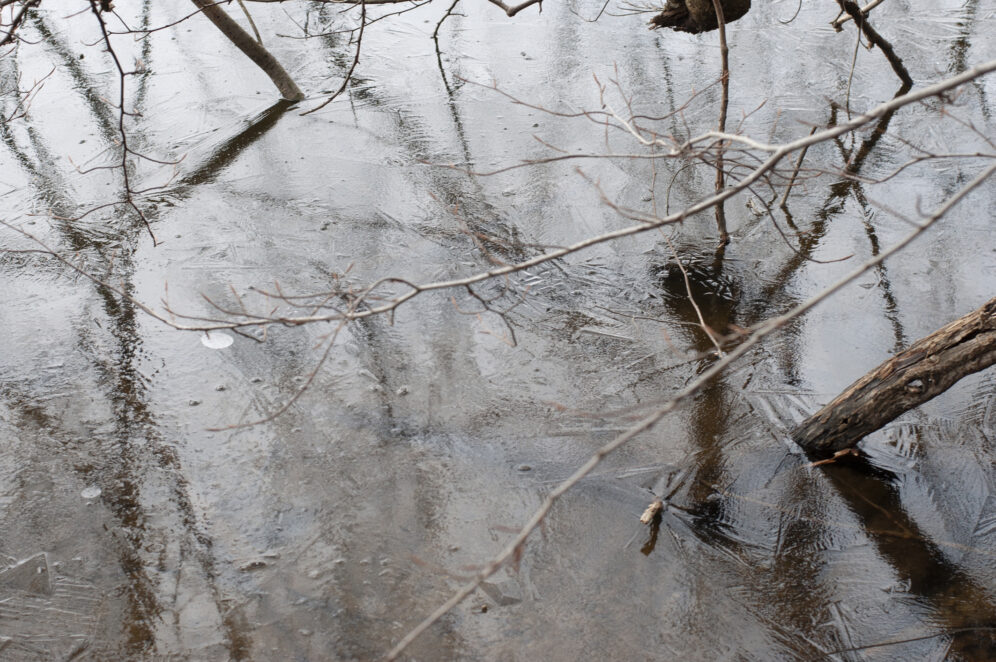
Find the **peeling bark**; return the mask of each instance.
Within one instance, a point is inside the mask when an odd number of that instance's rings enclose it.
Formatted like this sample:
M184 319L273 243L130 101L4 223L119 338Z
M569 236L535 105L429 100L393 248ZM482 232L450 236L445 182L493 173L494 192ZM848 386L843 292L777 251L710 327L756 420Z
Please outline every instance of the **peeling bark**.
M890 422L903 413L941 394L964 377L996 364L996 297L980 308L919 340L854 383L832 401L793 430L793 439L812 457L826 457L853 446L864 437Z

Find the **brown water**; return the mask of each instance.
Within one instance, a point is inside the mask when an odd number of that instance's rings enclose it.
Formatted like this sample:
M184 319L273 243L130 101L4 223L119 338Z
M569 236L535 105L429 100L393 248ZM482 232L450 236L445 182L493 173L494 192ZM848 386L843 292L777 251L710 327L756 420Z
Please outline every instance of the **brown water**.
M477 291L516 307L505 324L464 292L423 295L386 317L346 327L309 390L282 416L254 427L207 431L268 416L294 395L317 365L329 325L269 329L264 344L242 337L220 350L151 319L129 302L36 252L0 254L0 569L0 660L364 660L378 658L504 545L552 487L633 420L630 408L660 402L708 365L689 356L709 349L663 235L649 233L590 250ZM648 32L642 16L593 18L599 5L551 5L507 19L494 6L468 6L441 31L439 59L430 35L445 6L430 6L369 26L359 73L345 96L312 116L278 102L267 80L199 19L119 45L128 62L140 57L147 73L128 78L133 146L159 158L182 158L173 181L142 199L159 244L127 213L102 210L77 221L61 221L121 194L118 173L74 169L112 163L117 118L101 101L117 94L110 64L94 46L93 18L46 5L24 28L34 44L0 60L4 85L53 73L26 119L0 126L0 213L11 222L150 305L212 316L206 297L231 307L237 294L263 308L252 288L298 293L327 290L343 272L356 286L389 274L424 282L488 269L488 253L505 261L626 225L573 170L577 165L623 206L650 208L651 164L617 158L542 165L482 178L425 163L465 163L483 171L551 153L532 134L567 151L605 152L606 134L585 120L562 119L508 101L485 85L560 111L598 106L598 80L617 79L644 115L668 114L718 77L717 38ZM811 468L788 439L788 429L895 350L985 302L996 288L995 189L990 183L909 249L768 341L686 407L613 455L561 501L521 557L419 639L407 654L418 660L809 660L984 660L996 657L996 385L993 370L976 375L864 441L876 472L844 467ZM710 326L749 325L789 309L910 231L884 209L932 209L981 170L979 161L949 160L912 167L883 185L844 183L829 175L797 184L783 228L793 237L790 248L741 195L726 206L735 241L718 257L712 216L701 215L668 232L686 262L696 300ZM841 120L855 33L831 30L832 3L806 4L787 26L794 4L761 4L731 28L732 119L750 134L784 140ZM996 56L993 7L972 0L917 7L888 2L873 15L921 85ZM939 151L976 152L989 147L931 103L903 109L873 130L810 150L806 165L833 170L848 158L865 178L884 177L909 157L902 139ZM343 25L333 8L289 4L251 7L268 45L309 92L337 88L353 57L342 36L301 40L283 9L318 32ZM879 52L860 49L851 108L864 109L891 97L898 84ZM661 161L655 194L676 209L710 191L712 171ZM967 87L950 112L992 137L993 76ZM709 88L666 128L681 136L713 126L718 89ZM125 10L132 25L162 26L187 12L146 3ZM144 163L133 174L140 188L168 181L172 168ZM659 521L646 528L637 519L654 495L674 494ZM30 249L30 242L2 228L0 247ZM608 150L633 153L635 146L615 134Z

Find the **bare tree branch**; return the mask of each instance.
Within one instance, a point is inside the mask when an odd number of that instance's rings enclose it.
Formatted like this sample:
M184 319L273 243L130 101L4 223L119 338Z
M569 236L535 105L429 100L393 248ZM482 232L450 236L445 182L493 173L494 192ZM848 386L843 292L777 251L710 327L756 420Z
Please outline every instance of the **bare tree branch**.
M913 81L902 60L895 52L891 44L874 29L867 20L866 16L853 0L838 0L841 6L855 21L859 29L874 46L878 46L889 62L896 74L902 82L901 93L913 87Z
M723 134L726 130L726 124L729 101L729 79L730 75L729 66L729 50L726 38L725 21L721 0L712 0L718 25L721 61L721 70L722 92L719 115L718 131ZM715 206L715 215L719 237L720 247L728 244L730 240L726 222L725 205L721 202ZM724 185L723 147L720 143L715 161L716 175L715 184L716 192L721 191Z
M292 101L298 101L304 98L304 94L279 62L261 43L256 41L217 4L206 0L192 0L193 4L238 48L258 66L271 80L277 88L283 98Z

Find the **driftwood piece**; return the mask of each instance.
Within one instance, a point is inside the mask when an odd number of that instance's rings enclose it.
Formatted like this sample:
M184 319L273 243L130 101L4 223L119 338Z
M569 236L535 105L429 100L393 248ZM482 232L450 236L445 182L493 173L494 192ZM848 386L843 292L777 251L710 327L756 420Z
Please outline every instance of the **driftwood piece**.
M650 22L651 29L664 27L679 31L696 34L717 29L718 25L716 10L711 0L668 0L661 13L653 17ZM721 0L725 23L730 23L744 16L749 10L751 5L750 0Z
M826 457L853 446L864 437L885 425L903 413L939 395L964 377L996 364L996 297L980 308L917 341L907 349L885 362L850 386L835 399L795 428L792 433L793 439L812 457Z

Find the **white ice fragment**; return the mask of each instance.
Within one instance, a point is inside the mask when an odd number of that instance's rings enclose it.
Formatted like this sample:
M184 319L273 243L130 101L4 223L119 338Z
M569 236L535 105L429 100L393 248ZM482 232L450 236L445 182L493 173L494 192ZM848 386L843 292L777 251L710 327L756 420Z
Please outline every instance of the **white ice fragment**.
M201 341L204 346L213 349L220 349L228 347L233 344L234 340L233 336L219 331L212 332L208 331L202 336Z
M92 499L96 498L100 496L102 492L101 488L95 485L86 488L81 491L81 496L85 499Z

